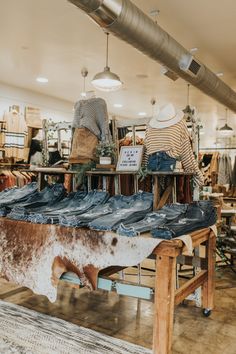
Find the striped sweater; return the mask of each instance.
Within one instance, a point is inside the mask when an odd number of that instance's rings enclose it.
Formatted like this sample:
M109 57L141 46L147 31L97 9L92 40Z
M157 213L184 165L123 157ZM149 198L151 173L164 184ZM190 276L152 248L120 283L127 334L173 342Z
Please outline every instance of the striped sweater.
M182 120L176 124L166 128L161 129L157 128L153 128L148 125L146 130L145 139L145 155L144 160L147 164L148 156L158 151L164 151L170 156L174 158L180 158L185 172L191 172L195 173L194 179L196 183L200 186L204 184L204 179L193 153L188 130L185 122L182 118Z

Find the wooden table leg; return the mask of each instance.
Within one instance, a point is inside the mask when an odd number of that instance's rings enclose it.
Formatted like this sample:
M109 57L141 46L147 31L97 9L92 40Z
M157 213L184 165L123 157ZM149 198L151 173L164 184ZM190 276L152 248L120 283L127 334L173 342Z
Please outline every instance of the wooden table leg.
M176 273L176 257L161 256L157 256L156 263L156 270L155 293L155 300L154 321L153 344L153 354L171 354L172 338L173 329L174 311L174 305Z
M208 273L207 280L203 285L203 308L207 310L208 311L212 310L214 306L214 300L215 278L215 258L216 242L216 238L213 232L211 232L208 240L206 243L206 251L207 263Z
M90 175L87 176L88 186L88 191L89 193L92 189L92 176ZM75 186L73 186L73 190L75 190ZM75 184L75 182L72 183Z
M152 198L154 198L153 203L153 210L157 210L159 202L160 202L160 194L159 185L158 176L154 175L153 177L154 181L153 186L153 193L154 197Z

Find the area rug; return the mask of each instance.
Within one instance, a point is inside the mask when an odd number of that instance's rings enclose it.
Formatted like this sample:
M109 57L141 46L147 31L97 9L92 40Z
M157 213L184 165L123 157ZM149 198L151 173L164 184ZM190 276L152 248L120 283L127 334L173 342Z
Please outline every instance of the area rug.
M121 340L69 323L65 321L30 310L20 306L0 301L0 353L5 354L94 354L151 354L152 351L125 341Z

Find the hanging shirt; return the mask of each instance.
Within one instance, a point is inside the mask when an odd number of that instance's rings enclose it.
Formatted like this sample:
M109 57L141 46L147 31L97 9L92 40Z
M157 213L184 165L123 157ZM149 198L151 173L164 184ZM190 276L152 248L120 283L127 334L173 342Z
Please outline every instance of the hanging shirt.
M219 159L219 163L218 180L218 184L221 185L231 185L232 179L232 168L231 159L229 155L227 154L223 154Z
M73 128L86 128L90 130L99 140L106 141L110 141L109 121L106 102L101 98L90 98L90 99L78 101L75 105L74 119L72 124Z
M146 130L145 139L145 147L146 149L145 154L145 159L147 163L148 156L158 151L164 151L171 157L180 159L182 163L185 172L192 172L195 174L194 179L196 183L200 186L204 184L204 179L193 153L189 133L185 122L183 119L179 122L169 127L160 129L158 128L153 128L148 125Z
M10 158L11 157L21 160L24 159L24 153L25 141L27 134L27 127L26 125L24 116L16 112L8 112L10 113L5 113L3 118L6 123L5 132L5 139L4 144L5 152L5 156Z

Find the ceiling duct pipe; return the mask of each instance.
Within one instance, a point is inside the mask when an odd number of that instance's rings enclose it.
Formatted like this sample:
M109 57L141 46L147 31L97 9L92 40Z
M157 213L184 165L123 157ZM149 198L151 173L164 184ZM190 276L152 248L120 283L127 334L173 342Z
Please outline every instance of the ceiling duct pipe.
M137 49L151 58L160 63L206 94L213 98L236 113L236 92L234 91L201 62L194 58L192 54L187 50L137 7L129 0L68 0L72 3L84 11L98 24L114 35L130 44Z

